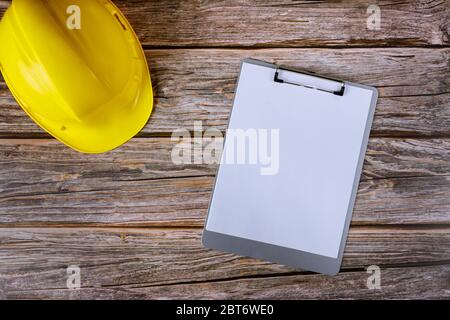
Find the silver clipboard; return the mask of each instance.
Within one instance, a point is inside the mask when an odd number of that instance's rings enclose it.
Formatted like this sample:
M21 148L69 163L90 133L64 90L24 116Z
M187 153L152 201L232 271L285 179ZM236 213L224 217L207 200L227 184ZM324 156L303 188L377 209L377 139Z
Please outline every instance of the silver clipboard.
M280 95L287 93L298 97L299 105L306 94L316 99L326 99L323 101L340 101L331 99L340 99L364 91L368 91L364 99L367 110L365 118L359 129L360 137L354 141L359 144L358 150L352 149L354 166L346 171L355 173L351 177L347 174L342 176L346 187L351 189L344 201L336 196L336 203L346 202L346 211L339 210L339 222L342 227L341 234L330 237L326 234L322 237L313 235L305 236L308 231L299 223L298 232L292 221L301 221L300 216L317 214L311 205L305 209L302 200L309 201L302 193L302 185L293 183L294 190L289 190L290 199L282 189L274 198L282 207L286 205L283 200L297 202L288 207L284 213L280 213L268 202L257 210L247 210L251 207L246 201L245 195L251 204L259 201L248 188L236 191L231 188L227 190L227 185L235 183L234 187L239 189L240 185L236 183L239 174L245 173L244 169L223 169L228 165L220 165L216 176L203 235L203 245L211 248L303 269L331 275L337 274L340 269L352 213L359 182L378 95L377 90L372 87L315 75L253 59L245 59L242 63L232 110L230 118L229 127L233 125L239 113L236 108L242 109L247 107L237 95L242 95L241 89L246 85L241 83L243 69L262 67L261 76L255 77L266 90L255 88L261 93L273 88ZM322 254L319 249L314 249L318 241L330 241L329 245L335 249L335 254ZM335 87L322 88L316 84L305 83L305 79L319 79L327 81ZM297 175L302 179L301 171L291 166L290 172L282 174ZM291 80L295 73L306 75L299 81ZM283 214L287 215L286 237L281 220L286 218ZM298 201L295 198L295 186L299 187ZM326 203L326 196L334 197L331 190L323 196ZM268 226L271 222L274 226L272 234ZM243 196L236 205L232 200ZM288 154L284 159L291 161L292 157ZM272 86L291 86L291 89ZM282 78L281 71L287 71ZM324 207L323 218L327 214ZM279 112L284 113L282 105ZM335 179L334 183L339 184L339 180ZM279 215L275 220L272 215ZM269 221L264 225L265 218ZM308 251L308 246L314 248ZM280 132L280 139L284 139ZM279 168L283 168L282 161ZM249 183L242 181L244 185ZM287 237L289 239L277 239ZM252 87L247 84L246 88Z

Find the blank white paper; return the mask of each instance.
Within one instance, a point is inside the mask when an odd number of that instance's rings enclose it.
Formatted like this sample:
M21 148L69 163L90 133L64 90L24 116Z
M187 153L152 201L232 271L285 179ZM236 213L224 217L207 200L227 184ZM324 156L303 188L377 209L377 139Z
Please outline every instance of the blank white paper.
M244 62L242 68L229 125L230 129L246 128L279 129L280 150L278 175L260 175L260 164L221 164L216 181L209 212L206 229L212 231L335 258L338 256L346 218L349 207L373 93L370 89L347 85L344 96L337 96L329 93L298 86L273 82L274 68ZM311 77L283 70L282 77L294 82L311 81ZM329 87L337 84L326 80L314 78L314 85Z

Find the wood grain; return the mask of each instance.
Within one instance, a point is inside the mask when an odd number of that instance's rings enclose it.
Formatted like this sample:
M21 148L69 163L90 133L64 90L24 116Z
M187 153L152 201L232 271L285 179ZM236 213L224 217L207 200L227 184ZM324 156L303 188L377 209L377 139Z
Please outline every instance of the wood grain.
M272 276L257 278L249 278L221 281L170 285L152 286L133 284L122 286L86 287L79 290L72 290L53 288L38 290L21 289L7 291L4 296L11 299L90 299L94 296L98 299L362 299L417 299L448 299L450 295L448 285L450 274L450 266L446 265L439 266L382 269L381 290L371 290L366 287L367 280L370 275L363 271L356 271L341 273L335 277L328 277L316 274L309 275Z
M213 182L213 177L195 177L193 178L180 178L146 181L148 180L104 183L96 189L91 189L76 191L38 192L5 196L1 202L1 223L5 226L74 226L78 225L91 226L194 226L198 227L203 226ZM394 224L421 224L428 225L449 223L449 194L450 176L439 176L437 177L377 179L361 183L352 219L354 225L367 224L371 225Z
M130 21L144 46L151 72L155 95L155 109L150 121L138 137L116 150L102 155L85 155L74 152L53 139L29 119L17 104L0 75L0 299L46 298L91 299L223 298L310 299L396 298L413 299L450 298L450 42L450 0L378 1L381 11L381 31L367 30L367 7L374 1L364 0L345 1L181 0L114 0ZM380 94L344 257L342 273L335 277L328 277L283 266L203 248L201 244L201 234L216 169L215 165L174 165L169 157L174 143L168 138L175 128L193 129L194 121L201 121L204 128L226 129L241 60L247 56L377 87ZM66 290L67 265L80 265L82 272L82 290ZM365 284L369 275L364 269L373 264L381 266L381 290L369 290ZM0 17L11 2L0 0Z
M133 140L115 151L100 155L84 155L71 150L54 140L0 140L0 223L7 225L81 225L202 226L206 212L217 165L174 165L169 154L176 143L169 138L142 138ZM432 139L427 140L374 138L370 140L353 219L353 224L423 224L450 223L450 164L449 160L450 139Z
M450 77L448 77L450 66L450 49L391 48L386 49L280 49L242 50L229 49L163 50L146 50L154 86L155 106L153 115L140 135L167 135L177 128L193 129L194 121L202 121L203 129L212 128L225 130L231 108L240 62L243 58L250 57L282 64L377 87L380 93L371 136L450 136ZM4 83L0 83L0 137L11 137L48 136L21 110Z
M29 294L44 297L48 294L68 294L64 289L66 285L66 266L71 265L79 265L82 271L82 284L92 296L102 297L102 291L116 297L133 297L133 288L171 285L179 283L192 283L210 281L241 279L244 290L236 286L233 296L250 294L250 286L245 289L246 277L292 274L295 270L283 266L203 248L200 243L201 229L96 229L70 228L8 229L0 228L0 258L4 263L0 264L0 287L4 294L25 297ZM318 278L310 290L318 290L320 283L329 283L336 284L341 277L345 278L345 271L360 270L372 264L379 265L382 269L397 266L405 273L413 265L445 263L450 256L450 234L448 229L422 230L424 229L370 228L351 228L342 268L344 273L336 278L301 273L291 279L298 281L306 281L307 286L310 278ZM421 288L410 288L417 295L434 287L448 275L448 267L441 269L440 277L433 273L434 268L424 269L424 274L415 274L415 278L432 281ZM187 291L169 287L157 289L153 296L150 289L148 298L165 296L160 290L164 290L166 295L176 297L187 295ZM213 291L222 290L223 294L232 294L228 289L212 284ZM293 296L294 292L298 294L297 286L293 286L285 293ZM260 292L258 286L265 286L261 283L255 282L254 292ZM203 297L212 296L209 290L205 290ZM269 294L275 297L281 293L276 290ZM192 297L202 294L196 290ZM335 295L339 296L341 290L335 290ZM277 279L282 283L287 284L283 279ZM208 288L200 283L200 288ZM444 290L444 284L438 287ZM413 278L412 273L406 278Z
M405 46L444 45L449 44L449 1L401 1L397 2L381 1L377 2L381 10L381 30L368 30L367 21L370 15L366 9L375 2L369 0L337 1L305 1L229 0L205 1L161 0L155 1L133 0L115 0L116 5L121 9L130 22L141 41L146 47L171 46L206 47L210 46L223 47L229 46L268 47L367 46L384 46L388 45ZM0 1L0 16L11 1Z

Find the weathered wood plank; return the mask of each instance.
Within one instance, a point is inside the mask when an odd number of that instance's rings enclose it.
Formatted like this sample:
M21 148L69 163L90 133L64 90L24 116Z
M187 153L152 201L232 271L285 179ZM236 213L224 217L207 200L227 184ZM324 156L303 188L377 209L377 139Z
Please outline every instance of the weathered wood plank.
M133 140L115 151L100 155L84 155L71 150L54 140L0 140L0 223L14 225L40 225L44 224L63 225L156 225L201 226L206 213L215 172L217 165L174 165L170 156L174 142L169 138L142 138ZM450 139L429 140L372 138L369 145L353 218L353 224L421 224L450 223L450 200Z
M28 295L68 294L65 290L67 274L65 268L69 265L80 265L83 285L88 295L93 294L100 296L110 294L117 297L124 292L142 289L152 286L160 286L186 282L209 282L197 288L193 297L201 294L199 289L211 285L212 292L231 294L231 286L208 283L214 281L268 275L290 274L296 270L283 266L202 248L200 240L202 230L196 229L70 229L63 228L49 229L8 229L0 228L0 287L3 294L24 297ZM398 292L405 294L414 292L418 295L436 286L448 272L448 267L441 269L443 273L434 274L433 268L423 268L430 272L408 273L413 264L427 264L446 263L450 255L450 229L423 229L369 228L359 227L351 229L343 263L343 271L359 269L375 264L381 267L383 280L389 273L388 266L405 266L400 269L408 275L403 280L423 281L421 287L404 292L405 287ZM336 278L307 274L286 279L297 279L293 283L313 281L308 290L320 290L320 283L328 284L327 289L339 296L340 291L332 288L346 273L341 274ZM187 292L168 287L156 289L153 297L166 294L179 297ZM240 282L244 288L242 296L249 294L253 279L233 282L237 287ZM262 294L263 283L253 282L255 292ZM393 282L382 280L382 285L393 291ZM274 297L281 293L276 289L266 292ZM292 295L298 292L293 285L286 293ZM281 279L274 280L284 286L288 283ZM205 290L204 298L212 294L209 290ZM365 284L364 280L357 286L361 289ZM234 295L241 291L236 288ZM152 291L148 289L149 298Z
M193 129L194 121L202 121L204 130L211 127L225 131L230 111L240 62L245 56L292 66L343 79L375 86L379 89L380 95L372 131L372 136L410 136L419 135L450 136L450 80L448 76L450 65L450 49L392 48L386 49L273 49L254 50L208 49L146 50L154 84L155 98L155 109L150 121L140 135L170 134L174 129L181 128ZM47 136L19 107L4 83L0 83L0 137L22 136Z
M448 23L450 16L450 1L432 1L380 2L381 14L381 29L376 31L367 30L367 8L374 3L368 0L334 2L316 1L268 1L264 0L248 1L237 0L231 1L135 1L131 4L129 0L118 0L117 5L123 9L144 44L150 46L234 46L238 45L283 47L300 46L325 46L344 45L348 46L373 45L437 45L448 44L450 31Z
M341 273L334 277L329 277L315 274L309 275L271 276L259 278L246 278L226 281L206 282L161 286L132 285L107 287L86 287L79 290L58 289L30 290L24 289L7 291L3 293L3 298L14 299L119 299L125 300L130 299L290 299L432 299L448 299L450 295L448 284L450 276L450 265L439 265L435 266L383 269L381 275L381 289L368 289L367 280L370 275L364 271L356 271Z
M449 1L425 1L377 2L381 10L380 30L369 30L367 26L368 14L367 9L374 2L369 0L339 1L273 1L260 0L204 1L162 0L158 1L128 0L114 0L127 17L144 45L151 46L266 46L274 47L314 46L383 46L387 45L404 46L444 45L449 43ZM0 15L10 1L0 1Z
M174 164L171 158L172 149L179 144L178 138L134 138L119 148L107 153L94 155L83 154L74 151L54 139L0 139L0 184L4 187L3 192L7 193L6 187L18 186L21 182L25 184L49 182L66 182L70 179L75 180L73 184L78 184L85 179L104 179L114 181L152 179L214 175L217 168L217 164ZM439 175L450 175L450 139L370 138L364 162L362 179L409 177ZM191 149L198 146L191 139ZM42 191L54 192L59 189L46 190L40 189Z
M203 226L213 182L213 177L195 177L193 178L169 179L146 181L103 182L101 187L96 183L96 189L90 189L89 185L94 183L88 180L80 188L88 188L85 190L48 192L18 193L3 197L0 208L1 212L0 218L2 225L19 226L70 226L74 225L97 226L101 225L132 226ZM379 179L361 182L352 220L353 225L372 224L446 224L450 223L449 206L450 176L437 176L435 177Z
M227 124L240 63L243 58L250 57L309 70L318 73L375 86L379 89L380 98L373 126L372 135L417 133L434 135L450 134L450 99L448 71L450 67L450 49L414 49L348 49L344 50L314 49L223 50L187 50L153 51L148 55L155 84L156 109L152 119L144 132L161 132L171 128L186 127L192 129L194 119L203 121L204 127L213 127L224 130ZM161 124L158 129L154 128L157 124Z

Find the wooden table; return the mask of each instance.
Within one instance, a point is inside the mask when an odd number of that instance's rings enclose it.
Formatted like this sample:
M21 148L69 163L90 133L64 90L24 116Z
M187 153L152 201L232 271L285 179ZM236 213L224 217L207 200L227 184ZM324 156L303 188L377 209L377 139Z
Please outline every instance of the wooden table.
M4 82L0 83L0 298L9 298L309 298L450 298L450 1L377 1L381 9L381 30L367 30L367 8L373 1L327 2L243 0L219 1L170 1L116 0L143 43L151 71L155 95L155 108L150 122L138 136L115 151L100 155L85 155L73 151L53 139L29 119L14 100ZM200 239L216 167L212 165L174 165L169 157L174 143L170 138L173 130L179 128L193 129L194 121L202 121L203 127L225 130L240 62L246 56L300 68L377 87L380 94L341 272L335 278L202 248ZM81 290L68 290L66 284L68 265L78 265L81 269ZM366 267L377 264L381 269L381 289L368 290ZM0 0L2 14L11 2Z

